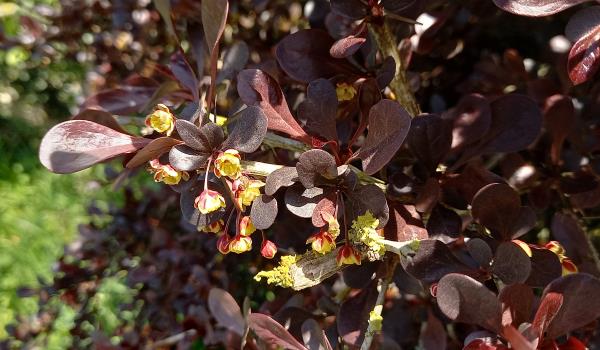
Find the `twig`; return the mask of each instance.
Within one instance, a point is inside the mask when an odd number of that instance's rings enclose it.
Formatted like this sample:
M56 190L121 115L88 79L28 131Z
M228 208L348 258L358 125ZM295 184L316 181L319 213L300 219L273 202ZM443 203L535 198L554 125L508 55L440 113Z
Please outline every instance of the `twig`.
M183 340L187 337L191 337L195 336L197 332L193 329L189 329L181 333L179 333L164 339L156 342L146 347L147 350L157 349L174 345Z
M421 113L420 108L410 87L406 73L406 65L402 61L397 48L397 43L393 34L392 33L386 21L383 25L371 24L370 27L379 48L386 57L391 56L395 60L396 66L396 74L394 78L389 84L390 88L397 98L399 103L403 105L406 109L413 117L418 115Z

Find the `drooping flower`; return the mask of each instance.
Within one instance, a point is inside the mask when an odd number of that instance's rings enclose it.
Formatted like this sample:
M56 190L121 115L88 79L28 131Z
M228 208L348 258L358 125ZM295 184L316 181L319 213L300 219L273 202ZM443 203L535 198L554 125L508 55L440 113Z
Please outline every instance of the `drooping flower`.
M218 233L222 232L224 227L224 223L223 220L218 220L208 225L203 227L201 231L208 233Z
M253 224L249 216L245 216L241 218L240 223L239 232L241 236L245 236L245 237L249 236L256 231L256 229Z
M152 174L154 174L154 182L163 182L168 185L177 185L182 179L186 182L189 178L189 174L184 171L178 171L174 169L171 165L167 164L160 164L159 159L155 159L149 162L150 168L147 170Z
M267 259L271 259L276 255L277 251L277 247L272 241L264 239L262 243L261 248L261 255Z
M339 102L343 101L352 100L356 94L356 90L352 85L345 83L337 83L336 86L336 94Z
M317 233L309 237L306 242L307 244L311 244L313 250L321 254L325 254L333 250L336 246L334 238L325 230L322 230Z
M252 249L252 240L251 238L247 236L237 235L230 241L229 246L229 250L234 253L239 254L249 251Z
M224 233L218 238L217 243L217 248L221 254L228 254L230 251L230 246L231 240L228 234Z
M546 248L555 253L558 257L560 261L562 268L562 274L563 276L574 273L578 273L578 269L571 259L566 256L566 251L560 243L556 241L549 241L545 246Z
M241 177L233 181L231 187L238 205L244 208L251 205L254 200L261 195L260 188L266 184L259 180L250 179L245 176L241 176Z
M219 192L207 189L206 189L195 199L194 206L203 214L207 214L218 210L227 206L223 197Z
M336 259L338 266L345 264L352 264L361 265L361 258L357 251L349 244L345 244L339 251L337 255Z
M340 226L338 221L334 216L329 213L324 211L321 215L324 220L328 223L328 227L327 232L335 239L339 235L340 231Z
M214 172L217 177L221 177L223 176L228 177L232 179L236 179L240 177L241 173L241 157L238 151L233 149L229 149L225 151L220 153L214 162Z
M166 133L167 136L170 136L175 126L175 118L170 111L168 107L163 104L158 104L155 108L153 112L146 117L145 122L147 126L160 133Z

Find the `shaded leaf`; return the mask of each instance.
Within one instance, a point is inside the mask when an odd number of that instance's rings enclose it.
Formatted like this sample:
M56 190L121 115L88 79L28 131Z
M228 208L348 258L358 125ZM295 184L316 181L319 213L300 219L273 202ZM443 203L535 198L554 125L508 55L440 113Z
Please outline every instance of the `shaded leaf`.
M341 16L349 18L354 20L358 20L366 17L368 12L368 8L359 0L331 0L330 3L332 12L333 12Z
M370 184L368 185L357 185L353 191L349 193L346 193L351 201L351 205L353 217L357 217L364 214L369 210L373 215L373 216L379 220L378 228L382 228L387 224L389 217L389 210L385 196L385 195L381 189L375 185Z
M280 346L286 349L294 350L297 349L305 350L306 348L300 343L282 326L270 317L266 315L258 313L253 313L248 316L248 321L250 328L259 338L267 343L267 344Z
M337 178L337 168L335 159L332 155L325 151L320 149L313 149L300 154L296 168L300 182L304 185L305 188L311 188L317 186L320 179L327 179L329 180Z
M328 222L324 220L323 215L325 213L327 213L333 217L335 217L336 205L337 200L335 192L327 193L317 204L313 212L311 220L313 225L316 227L324 227Z
M503 288L500 292L498 298L502 306L502 325L504 326L512 324L515 327L519 327L520 324L530 321L531 312L534 300L534 294L532 288L526 285L517 283Z
M562 11L579 4L589 1L590 0L493 0L496 5L502 9L511 13L524 16L532 16L534 17L551 15Z
M337 316L337 329L344 342L351 345L358 345L362 343L368 325L369 313L375 304L377 296L377 291L373 281L368 287L364 288L357 294L343 302L340 307Z
M531 271L531 263L529 257L525 251L516 244L512 242L503 242L498 247L495 253L494 260L491 266L492 272L502 280L506 285L525 282L529 276Z
M159 137L161 138L154 139L143 148L137 152L131 160L126 164L126 168L134 168L144 164L149 161L157 158L163 154L169 151L173 147L182 143L182 141L169 137Z
M222 146L225 149L231 148L246 153L250 153L256 151L260 146L266 134L268 121L261 108L255 106L251 106L241 111L230 129L231 130L228 137L225 141Z
M489 267L493 257L493 253L491 249L487 243L483 240L479 238L471 238L466 243L467 249L472 258L483 268L487 268Z
M376 78L377 84L380 89L384 89L392 81L396 74L396 64L394 58L389 55L383 62L380 68L378 68L376 74Z
M98 163L126 153L131 153L147 145L151 140L121 133L102 125L86 120L71 120L59 124L50 129L44 136L41 142L39 152L39 159L46 168L55 173L71 173L79 171Z
M257 229L266 229L270 227L276 219L278 210L277 204L277 200L273 197L266 195L261 195L253 201L250 215L252 222Z
M171 17L171 6L169 0L154 0L154 4L157 10L161 16L167 27L169 34L176 38L177 37Z
M565 36L572 42L576 42L588 34L596 29L596 27L600 25L600 6L589 6L591 7L586 7L580 10L570 17L565 29Z
M499 331L501 322L500 318L501 308L500 304L495 294L482 284L470 277L460 274L452 273L443 277L439 282L437 288L437 303L443 313L452 320L465 323L478 325L487 329L497 332Z
M444 120L439 116L434 114L426 114L415 117L411 122L410 131L407 136L407 141L408 145L419 161L418 164L423 166L429 174L435 173L438 164L443 160L450 149L452 142L452 130L449 123Z
M317 204L323 197L323 189L316 187L306 189L298 184L288 188L285 193L285 203L288 210L299 217L308 218L312 217L313 212Z
M548 249L531 247L532 255L530 259L531 263L531 272L526 284L533 287L544 287L554 280L562 275L562 266L557 255Z
M307 83L320 78L329 78L340 73L347 73L353 70L346 60L334 58L330 55L329 50L333 44L333 40L326 31L318 29L304 29L288 35L283 38L276 46L275 53L278 62L283 71L292 78L301 82Z
M125 130L124 130L118 122L113 116L112 113L103 110L91 109L85 109L81 111L70 119L75 120L87 120L107 127L117 131L124 134L130 134Z
M430 237L443 240L444 241L448 239L453 239L458 237L462 231L462 219L456 212L441 205L437 205L432 210L426 225L427 231Z
M158 88L157 86L123 86L114 89L102 91L87 98L83 104L82 108L99 108L118 115L126 115L141 112L148 102L154 95Z
M567 256L578 266L579 271L589 273L599 278L600 272L595 262L594 253L591 249L588 243L588 238L576 218L570 215L561 213L555 213L550 226L551 234L564 246Z
M327 140L337 140L336 121L336 116L338 104L336 91L333 85L329 80L323 79L319 79L311 82L308 86L306 98L298 108L298 115L301 120L306 121L305 129L311 134L320 136Z
M552 322L561 308L563 303L563 296L561 293L551 292L544 295L539 306L534 318L532 325L532 329L538 337L543 336L545 331L550 323Z
M427 322L422 329L420 336L420 342L424 350L430 350L447 349L447 336L444 325L430 310L428 313Z
M390 215L388 224L384 228L384 234L387 239L397 241L407 241L417 239L428 239L428 230L425 229L423 223L419 214L413 206L390 201L389 204Z
M221 325L241 336L243 334L245 326L245 322L241 312L240 308L234 298L225 290L218 288L211 288L208 297L208 307L212 315L219 323Z
M201 18L207 44L208 44L209 52L213 52L218 44L218 42L224 30L227 18L228 8L228 0L203 0L201 3Z
M485 186L477 192L472 201L472 214L474 219L490 230L495 237L506 240L510 240L514 231L515 220L519 218L521 210L520 199L516 191L506 184L494 183Z
M245 66L249 58L249 50L247 44L243 41L237 41L232 45L228 48L223 59L223 63L222 67L219 72L217 78L217 84L227 79L232 79L236 73L242 70Z
M333 349L325 334L323 330L318 323L313 319L311 318L305 321L304 321L301 327L303 339L304 343L308 349L313 350L333 350Z
M444 114L444 118L452 120L453 124L452 137L452 142L451 146L452 150L458 150L465 146L473 143L477 141L489 130L491 123L491 111L490 104L484 96L477 94L471 94L462 97L457 106L451 109Z
M415 256L406 264L405 269L409 274L426 283L433 283L438 281L443 277L449 274L454 273L469 274L473 275L474 271L457 259L443 242L436 240L422 240Z
M366 23L363 23L356 28L351 34L336 41L331 47L329 52L332 57L337 58L344 58L352 55L357 52L366 41L367 39L367 32L368 34Z
M373 174L379 170L390 161L402 144L408 133L411 123L411 118L407 111L397 102L389 100L381 100L370 109L369 116L369 132L362 146L355 155L362 160L363 170L368 174Z
M169 67L174 75L177 79L181 85L188 89L192 94L194 98L194 101L199 101L199 86L197 77L193 70L182 53L178 51L171 56Z
M272 196L279 188L284 187L288 187L294 184L298 179L298 175L297 171L295 167L283 167L274 171L268 175L265 181L265 194Z
M185 145L178 145L170 149L169 156L169 162L171 166L178 170L183 171L190 171L198 169L205 168L210 154L198 151L191 148Z
M272 130L283 132L297 139L310 143L310 138L300 126L291 114L285 98L278 83L270 76L262 71L255 69L242 70L238 75L237 91L242 101L249 106L260 106L268 119L268 128Z

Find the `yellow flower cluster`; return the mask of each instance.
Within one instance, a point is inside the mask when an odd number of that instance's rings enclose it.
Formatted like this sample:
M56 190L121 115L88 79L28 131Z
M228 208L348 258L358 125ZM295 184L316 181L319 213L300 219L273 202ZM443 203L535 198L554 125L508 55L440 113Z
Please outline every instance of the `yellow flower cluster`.
M346 83L340 83L336 84L336 94L339 102L343 101L352 100L356 94L357 92L355 88L351 85Z
M158 104L152 113L147 116L145 122L147 126L160 133L166 133L167 136L170 136L174 129L175 125L175 118L170 111L168 107L163 104Z
M240 177L242 168L241 165L241 157L238 151L233 149L228 149L227 151L221 152L215 160L214 165L214 172L217 177L221 177L223 176L228 177L232 179L236 179Z
M182 179L186 182L189 178L189 174L184 171L178 171L174 169L171 165L167 164L160 164L159 159L155 159L149 162L150 166L148 170L150 173L154 175L154 182L163 182L168 185L177 185Z
M299 257L293 255L281 256L280 265L269 271L261 271L253 278L257 281L261 281L263 277L266 278L268 284L274 284L286 288L290 288L293 284L293 280L290 273L290 267L298 261Z
M367 254L375 260L380 258L384 255L386 250L382 240L383 239L376 230L379 224L379 220L374 217L370 211L367 211L364 215L358 216L352 225L352 230L349 232L351 240L359 244L363 244L369 248Z

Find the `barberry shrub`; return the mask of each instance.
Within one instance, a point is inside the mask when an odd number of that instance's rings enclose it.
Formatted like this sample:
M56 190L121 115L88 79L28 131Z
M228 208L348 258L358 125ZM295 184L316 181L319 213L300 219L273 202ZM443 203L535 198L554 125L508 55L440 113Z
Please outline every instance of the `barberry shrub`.
M229 347L305 349L422 347L426 349L583 349L598 343L596 318L600 317L600 262L593 243L600 203L599 85L593 80L600 61L598 6L580 5L589 1L507 0L480 1L348 0L312 1L288 7L276 2L154 1L175 48L166 63L159 62L88 98L74 118L50 129L40 145L40 160L51 172L72 173L117 158L124 166L116 181L122 186L138 171L147 171L165 189L128 202L110 226L83 229L85 241L60 267L63 274L55 282L65 299L80 307L82 320L91 317L80 284L114 270L128 270L128 284L140 287L136 299L144 302L135 325L119 329L119 347L221 345ZM243 296L256 287L277 290L272 300L259 304ZM510 15L493 6L514 14L533 17L552 16L545 22ZM96 261L89 269L69 261ZM86 330L78 324L73 333L85 338ZM121 257L137 257L137 264L127 264ZM558 34L566 22L566 37ZM95 334L93 342L107 342Z

